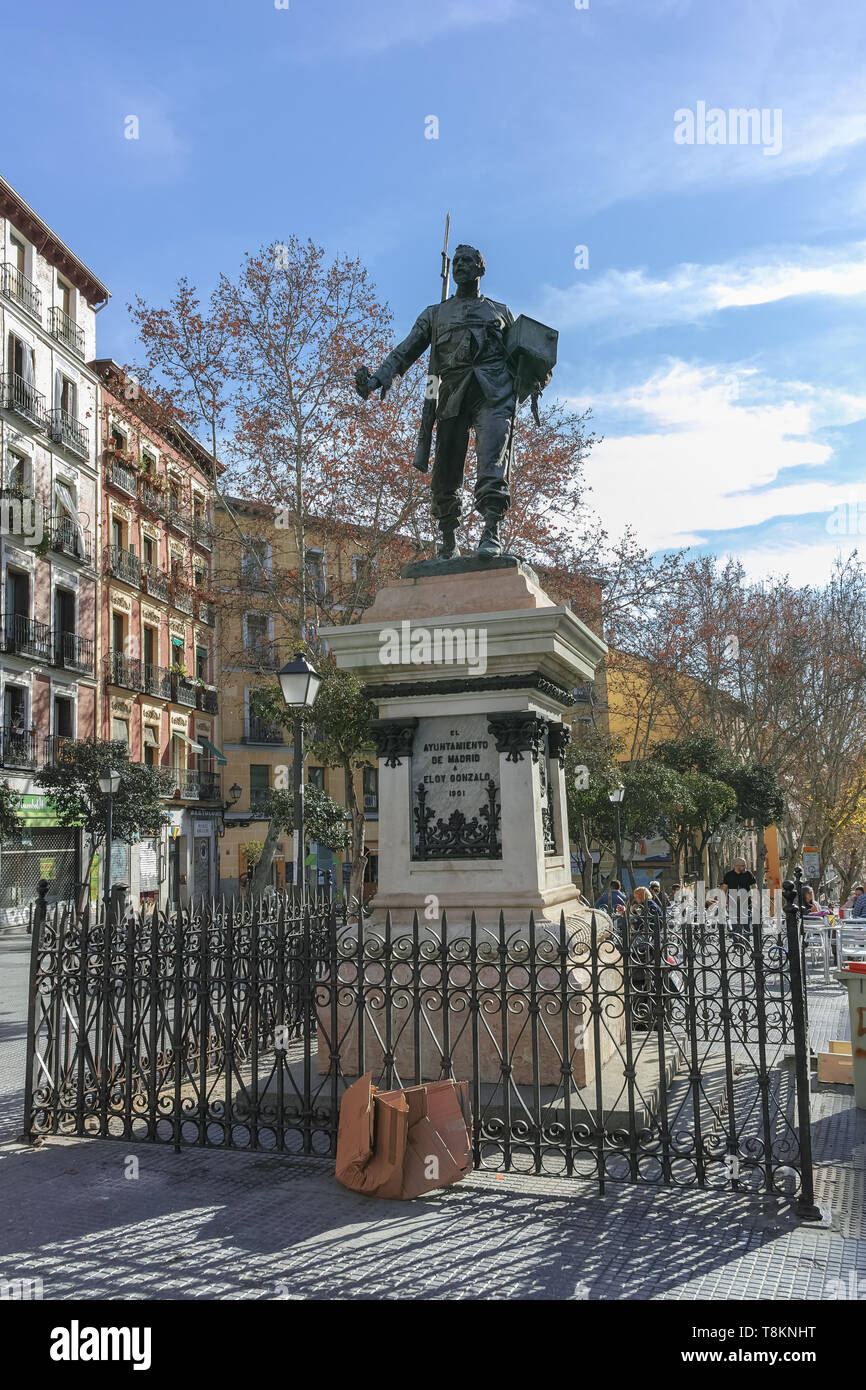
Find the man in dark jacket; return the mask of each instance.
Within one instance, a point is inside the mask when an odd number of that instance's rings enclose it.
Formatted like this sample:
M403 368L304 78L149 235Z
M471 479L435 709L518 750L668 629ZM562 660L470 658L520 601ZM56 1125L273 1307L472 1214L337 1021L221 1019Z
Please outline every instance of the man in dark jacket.
M854 890L855 894L851 910L851 917L861 919L866 918L866 890L862 884L856 886Z
M626 906L626 895L622 892L620 880L611 879L609 887L600 897L596 903L596 907L607 911L611 917L615 917L620 909Z

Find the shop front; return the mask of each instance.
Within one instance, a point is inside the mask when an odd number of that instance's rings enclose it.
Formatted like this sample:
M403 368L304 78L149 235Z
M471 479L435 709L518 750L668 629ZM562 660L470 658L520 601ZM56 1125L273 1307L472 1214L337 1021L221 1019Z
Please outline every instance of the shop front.
M0 845L0 926L13 927L27 924L32 906L37 900L39 881L44 879L49 883L47 902L75 902L80 869L80 831L60 826L49 798L42 793L26 793L21 798L19 809L20 831Z

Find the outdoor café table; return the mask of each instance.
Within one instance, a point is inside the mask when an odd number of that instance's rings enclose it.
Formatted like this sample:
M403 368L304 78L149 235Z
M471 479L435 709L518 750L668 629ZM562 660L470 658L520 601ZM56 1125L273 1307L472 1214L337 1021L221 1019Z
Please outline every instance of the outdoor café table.
M832 981L830 976L831 948L832 943L838 958L838 934L840 924L836 923L831 925L824 914L806 915L803 920L804 932L820 933L822 943L824 974L823 983L830 985Z

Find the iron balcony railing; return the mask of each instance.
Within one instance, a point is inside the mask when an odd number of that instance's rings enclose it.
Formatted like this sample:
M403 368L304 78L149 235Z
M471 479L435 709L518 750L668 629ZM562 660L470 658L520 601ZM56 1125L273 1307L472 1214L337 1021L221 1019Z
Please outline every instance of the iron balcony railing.
M135 469L114 456L110 455L108 460L107 479L110 484L131 496L137 496L137 474Z
M186 614L192 616L194 608L194 599L193 592L189 585L180 580L172 580L170 591L171 601L174 607Z
M378 794L365 792L363 798L365 813L371 813L378 812L379 805Z
M218 712L218 693L216 689L205 686L197 686L197 708L203 712L215 714Z
M166 572L146 562L142 562L140 570L146 591L149 596L168 602L170 578Z
M54 766L63 759L63 752L64 746L72 742L72 735L55 734L44 737L41 762L43 766Z
M197 616L198 620L211 627L215 626L216 616L216 609L213 601L198 595L196 598Z
M9 768L19 768L34 769L37 765L37 734L35 728L28 730L13 725L0 727L0 764Z
M130 585L140 587L140 562L134 552L127 550L120 546L113 545L106 547L104 557L105 565L111 576L117 578Z
M284 744L284 731L281 725L273 721L259 718L251 713L248 720L248 731L245 742L253 743Z
M172 672L172 698L174 702L192 707L196 707L196 687L191 680Z
M87 458L89 451L89 429L64 409L58 407L50 411L49 433L53 442L60 445L82 458Z
M192 516L190 510L178 502L170 494L168 502L166 517L170 525L187 534L192 531Z
M139 658L133 658L117 652L110 652L106 658L106 665L107 677L109 684L137 691L142 690L142 677L141 668L142 664Z
M142 482L141 493L141 505L154 514L164 518L166 510L166 502L164 493L150 485L145 478Z
M51 662L51 634L49 624L21 615L12 613L3 615L2 626L3 649L7 653L30 657L40 661Z
M55 553L62 553L88 566L92 560L92 535L89 529L77 526L68 516L56 517L46 507L44 524L49 536L51 548Z
M163 699L170 700L172 696L172 688L171 673L169 669L152 663L142 663L142 688L145 693Z
M49 313L50 333L58 341L62 343L74 354L83 359L85 355L85 339L83 330L60 306L53 306Z
M167 769L166 788L164 795L170 798L177 797L184 800L205 801L216 801L221 799L221 774L207 770L172 767Z
M41 293L37 286L16 266L8 262L2 266L2 291L4 295L22 307L35 318L41 320Z
M193 513L192 524L193 539L196 545L205 550L212 551L214 542L214 529L212 519L206 514Z
M268 562L263 562L264 568L257 562L253 560L244 560L241 564L239 570L239 582L242 587L264 589L268 587L272 579L272 571Z
M81 636L73 632L60 632L54 634L54 664L58 666L84 674L92 674L94 669L94 640Z
M12 411L44 431L48 428L48 413L44 397L32 384L14 372L0 374L0 400L4 409Z

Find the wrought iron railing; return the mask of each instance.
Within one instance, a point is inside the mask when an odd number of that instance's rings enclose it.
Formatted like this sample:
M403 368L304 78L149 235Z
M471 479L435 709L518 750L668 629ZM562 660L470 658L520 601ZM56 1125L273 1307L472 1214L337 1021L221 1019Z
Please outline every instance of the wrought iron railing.
M213 601L198 595L196 597L196 615L199 621L211 627L215 626L216 618L216 609Z
M248 730L245 741L249 743L284 744L285 736L283 727L275 721L266 719L250 714L248 718Z
M53 766L63 759L63 750L65 746L73 742L72 735L56 735L44 736L42 757L41 761L43 766Z
M58 407L50 411L49 433L53 442L73 452L82 458L87 458L89 451L89 429L63 408Z
M112 545L105 548L104 559L106 568L111 576L121 580L132 586L139 587L141 570L138 556L133 552L117 545Z
M54 662L58 666L84 674L92 674L94 670L94 640L71 632L55 632L54 637Z
M0 284L4 295L22 307L34 317L41 321L41 293L37 286L14 264L7 262L2 267L2 276L0 276Z
M163 699L170 700L172 696L172 679L170 670L154 663L142 663L142 688L145 693Z
M198 685L196 688L197 696L197 708L203 712L214 714L218 713L218 693L216 688Z
M118 652L110 652L105 659L107 680L110 684L124 688L138 691L142 690L142 664L140 658L134 658Z
M107 464L107 479L110 484L133 497L137 496L138 486L138 475L134 467L109 453Z
M152 487L144 476L141 487L141 505L156 516L164 517L166 512L166 500L164 491Z
M14 725L0 727L0 764L8 768L34 769L37 765L37 733L35 727L27 730Z
M57 517L46 509L45 518L45 526L49 535L51 548L54 552L64 554L79 561L88 566L92 560L92 535L90 529L78 525L68 516Z
M168 523L176 529L186 534L190 533L192 529L192 515L189 508L178 502L169 494L166 516Z
M191 679L172 673L172 701L194 708L196 705L196 687Z
M44 431L48 428L49 416L44 396L36 390L33 384L14 372L0 373L0 403L4 409L12 411Z
M335 1155L341 1098L363 1075L381 1092L452 1078L467 1086L468 1167L589 1181L602 1193L611 1184L655 1185L797 1201L798 1212L815 1220L809 1113L808 1052L802 962L802 906L787 910L781 923L757 922L733 931L723 922L671 925L629 910L615 938L606 915L479 924L475 914L428 923L420 913L404 925L347 920L324 896L277 895L244 903L195 904L174 918L148 913L108 923L54 911L35 924L24 1127L31 1140L47 1134Z
M85 355L85 337L83 329L59 306L53 306L50 310L49 318L51 335L58 341L62 343L74 354L83 359Z
M15 613L8 613L2 616L2 632L3 648L5 652L30 657L38 661L51 662L51 633L49 624Z
M192 533L195 544L207 551L212 551L214 542L214 528L212 519L208 515L200 514L194 512L192 518Z
M178 579L173 579L170 585L170 600L174 607L185 614L191 616L194 610L194 597L192 588L183 581Z
M167 602L169 594L170 582L170 577L165 571L147 562L141 562L141 571L143 584L149 596Z

